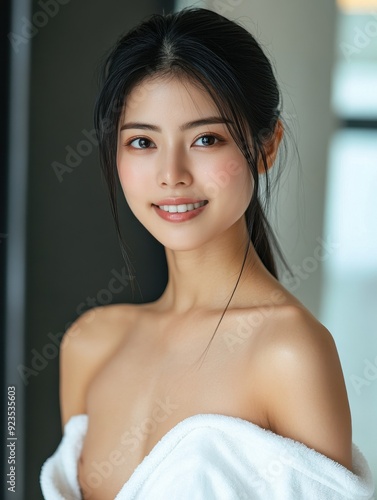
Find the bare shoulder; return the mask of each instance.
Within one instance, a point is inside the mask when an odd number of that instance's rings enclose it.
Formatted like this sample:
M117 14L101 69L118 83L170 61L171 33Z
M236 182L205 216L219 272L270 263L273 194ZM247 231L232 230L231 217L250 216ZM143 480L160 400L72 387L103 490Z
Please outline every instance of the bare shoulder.
M113 304L94 308L86 311L74 321L64 334L60 347L60 403L62 428L72 415L86 413L85 400L87 389L91 381L98 371L111 357L126 338L131 324L135 320L136 308L131 304Z
M262 343L263 363L260 368L265 396L263 403L270 429L276 433L299 441L340 463L351 470L352 463L351 451L352 441L351 418L348 399L341 364L335 342L330 332L304 306L288 305L279 309Z

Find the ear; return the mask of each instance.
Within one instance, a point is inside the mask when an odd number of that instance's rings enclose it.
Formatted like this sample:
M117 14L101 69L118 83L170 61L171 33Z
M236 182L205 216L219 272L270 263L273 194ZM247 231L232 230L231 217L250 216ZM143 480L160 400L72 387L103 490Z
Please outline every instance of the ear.
M280 119L278 119L276 123L274 133L272 137L265 142L263 146L266 155L266 159L268 170L272 167L275 161L279 146L283 136L284 132L284 128ZM258 174L265 174L265 167L262 159L260 156L258 163Z

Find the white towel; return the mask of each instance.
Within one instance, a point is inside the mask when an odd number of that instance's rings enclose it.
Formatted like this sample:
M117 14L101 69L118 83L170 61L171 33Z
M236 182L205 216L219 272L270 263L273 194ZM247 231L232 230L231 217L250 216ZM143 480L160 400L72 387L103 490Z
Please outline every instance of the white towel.
M290 500L373 500L374 486L370 468L357 446L353 442L353 473L338 463L299 442L278 435L240 418L216 414L199 414L186 418L165 434L135 470L116 496L116 500ZM55 452L42 466L40 477L42 492L46 500L76 500L81 499L77 475L77 465L88 423L88 415L80 414L70 418L65 427L62 440Z

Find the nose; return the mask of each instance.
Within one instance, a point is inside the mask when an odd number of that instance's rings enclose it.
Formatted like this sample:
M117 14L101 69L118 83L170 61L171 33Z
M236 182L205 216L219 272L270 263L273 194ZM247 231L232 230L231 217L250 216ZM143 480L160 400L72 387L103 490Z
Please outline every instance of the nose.
M166 154L161 156L160 161L160 167L158 171L158 181L159 185L172 187L178 185L190 185L193 179L189 168L188 161L183 152L177 149L171 151Z

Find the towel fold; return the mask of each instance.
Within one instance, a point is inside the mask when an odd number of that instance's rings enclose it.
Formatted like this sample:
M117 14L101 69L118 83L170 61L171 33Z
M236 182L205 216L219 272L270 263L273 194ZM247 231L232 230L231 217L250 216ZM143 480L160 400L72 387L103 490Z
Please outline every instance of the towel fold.
M278 435L240 418L217 414L199 414L185 418L165 434L135 470L116 496L116 500L243 500L373 500L374 486L372 475L365 458L356 445L352 445L353 473L336 462L299 442ZM77 466L88 424L88 415L80 414L71 417L64 429L63 437L54 454L43 464L40 475L41 490L46 500L82 500L77 475Z

